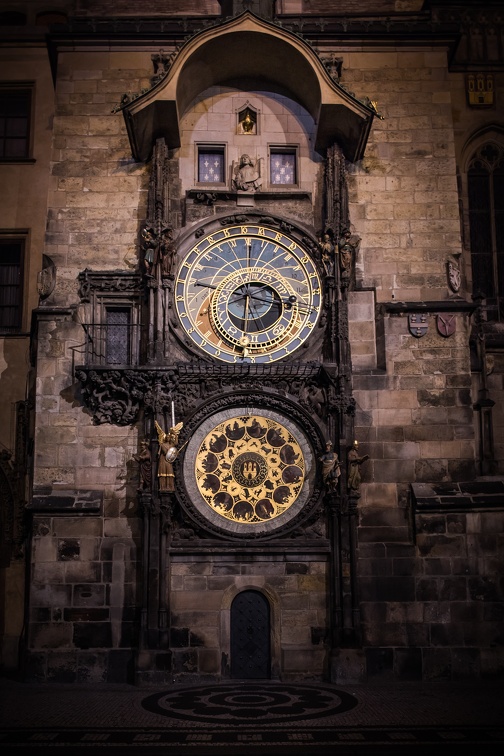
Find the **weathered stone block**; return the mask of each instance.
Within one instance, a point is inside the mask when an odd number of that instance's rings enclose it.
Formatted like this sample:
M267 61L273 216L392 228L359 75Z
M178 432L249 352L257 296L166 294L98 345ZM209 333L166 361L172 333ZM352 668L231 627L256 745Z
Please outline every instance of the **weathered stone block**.
M450 575L452 571L451 564L451 560L447 558L446 559L440 558L426 558L422 560L424 570L426 575Z
M452 680L476 679L480 677L480 650L473 648L454 648L452 651Z
M367 648L365 651L367 675L370 678L378 678L381 680L389 680L393 679L393 648Z
M77 656L75 651L52 652L47 654L47 681L58 683L71 683L75 682L77 675Z
M452 669L451 666L451 649L431 648L423 648L423 677L425 681L447 681L451 680Z
M292 673L296 674L297 679L303 678L308 679L319 678L323 672L325 655L326 653L325 649L314 648L308 649L300 648L284 649L282 651L282 667L287 674Z
M58 623L50 623L39 625L32 625L30 629L30 646L35 649L48 648L61 648L70 647L72 643L72 625L62 622Z
M58 544L57 557L59 561L72 561L80 559L80 539L59 539Z
M430 624L430 630L431 646L443 646L447 647L452 646L459 646L463 645L463 630L461 626L452 623L440 624Z
M77 607L94 607L103 606L105 601L105 586L102 584L75 584L73 592L73 605Z
M394 651L394 672L397 678L401 680L418 680L422 679L422 654L420 648L409 648L405 649L397 648Z
M83 649L96 648L110 648L112 645L112 640L111 627L110 623L96 622L90 622L88 623L75 623L73 626L73 642L75 647Z
M454 556L463 556L465 553L465 539L461 536L426 535L422 534L418 534L416 540L418 549L421 556L441 557Z
M361 601L415 601L415 580L411 577L379 577L377 578L361 578L359 582L360 588Z
M211 674L216 675L220 673L220 653L218 649L198 649L198 662L199 672L202 674Z
M331 655L331 665L330 678L332 683L357 683L365 681L366 677L366 656L364 651L359 649L339 649Z

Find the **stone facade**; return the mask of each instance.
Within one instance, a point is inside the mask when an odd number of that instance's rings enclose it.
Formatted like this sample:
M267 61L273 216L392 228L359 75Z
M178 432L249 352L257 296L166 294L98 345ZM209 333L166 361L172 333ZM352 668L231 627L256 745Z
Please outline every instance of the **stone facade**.
M26 336L1 378L11 402L31 400L33 472L25 484L31 539L28 611L22 663L27 680L156 683L230 677L233 666L233 601L244 592L265 596L269 609L269 677L345 681L384 678L440 680L503 676L502 631L504 508L504 369L500 323L488 323L484 308L473 300L467 181L468 160L487 132L502 142L497 111L504 88L502 61L493 63L495 109L469 108L457 32L446 25L460 56L450 65L446 49L424 35L431 11L418 2L365 3L367 12L419 15L408 38L381 30L381 47L329 31L320 36L310 25L316 13L332 29L329 2L277 2L277 24L259 16L234 17L225 3L194 4L194 19L152 3L141 12L172 25L173 36L155 45L110 17L130 16L130 3L65 3L71 26L50 32L55 67L54 108L37 106L36 166L0 166L8 182L20 181L21 169L38 177L4 205L2 228L31 228L25 322L27 331L33 309L32 370L20 366L29 345ZM324 316L316 334L274 373L222 378L216 362L196 354L175 316L173 281L192 240L230 217L246 227L255 219L302 229L325 283ZM155 477L158 448L153 420L167 424L175 410L187 433L221 400L243 407L249 394L259 406L262 391L265 401L305 415L316 459L329 437L340 455L342 474L336 491L324 491L319 466L313 484L320 498L305 521L265 539L227 538L201 526L181 492L183 456L175 462L176 494L160 494ZM358 240L348 282L332 285L317 244L329 228L337 245L347 224ZM128 364L106 364L106 312L128 311L133 335ZM154 281L146 277L144 230L169 228L174 247L173 266ZM268 162L274 149L296 156L296 182L276 186ZM262 180L257 192L240 192L232 182L241 155L250 154ZM57 270L55 290L37 305L36 278L43 249ZM220 184L201 180L198 160L205 149L217 149L225 170ZM4 665L12 668L14 637L22 632L22 605L7 595L20 621L4 630ZM30 47L19 68L5 47L11 79L34 78L35 56ZM346 456L355 438L358 442L362 482L351 492ZM91 16L98 16L115 42L106 49L92 40ZM257 41L235 75L233 55L247 35ZM140 478L138 456L145 439L153 467ZM296 73L320 87L318 112ZM266 76L260 45L272 55L275 37L280 53ZM461 287L454 292L446 276L449 262L460 269ZM256 120L252 134L241 130L240 116L248 107ZM166 55L166 75L156 78L152 57ZM82 44L65 45L73 24L82 32ZM350 17L363 6L349 1L339 10ZM291 52L293 73L282 69L284 47ZM148 133L151 140L149 159L137 159ZM42 66L38 87L48 89L49 70ZM1 573L7 583L17 568L14 560ZM27 396L19 391L23 371L31 386ZM220 51L206 68L204 50ZM170 86L180 76L173 110ZM339 75L326 73L338 58ZM13 340L0 337L5 355ZM340 114L324 120L324 107ZM36 186L40 189L36 204L29 199Z

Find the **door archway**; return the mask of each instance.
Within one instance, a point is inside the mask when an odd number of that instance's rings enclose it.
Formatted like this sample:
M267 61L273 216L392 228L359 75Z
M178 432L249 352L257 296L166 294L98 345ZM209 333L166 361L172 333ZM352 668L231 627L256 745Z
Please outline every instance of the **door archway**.
M271 679L271 633L270 606L268 600L261 592L253 590L245 590L238 594L233 601L231 606L230 631L231 679Z

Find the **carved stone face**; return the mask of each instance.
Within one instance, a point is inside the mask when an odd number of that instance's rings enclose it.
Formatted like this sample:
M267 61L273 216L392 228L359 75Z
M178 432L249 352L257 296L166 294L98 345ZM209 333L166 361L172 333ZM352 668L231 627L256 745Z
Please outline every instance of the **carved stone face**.
M459 268L456 264L451 261L447 262L448 278L448 282L450 289L454 292L459 292L461 285L461 273Z

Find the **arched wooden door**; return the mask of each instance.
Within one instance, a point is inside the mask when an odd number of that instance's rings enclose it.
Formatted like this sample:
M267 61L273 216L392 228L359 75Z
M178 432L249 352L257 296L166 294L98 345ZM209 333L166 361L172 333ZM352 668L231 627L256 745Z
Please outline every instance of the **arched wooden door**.
M230 627L231 635L230 651L231 657L231 678L236 679L269 679L271 675L270 628L270 608L268 600L262 593L252 590L247 590L238 594L232 602Z

